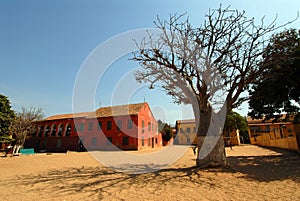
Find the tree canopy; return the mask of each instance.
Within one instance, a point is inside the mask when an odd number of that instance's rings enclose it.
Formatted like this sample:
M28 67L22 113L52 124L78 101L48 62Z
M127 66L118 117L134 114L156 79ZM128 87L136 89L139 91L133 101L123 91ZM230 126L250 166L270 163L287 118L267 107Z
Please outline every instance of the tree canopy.
M174 133L171 126L169 124L165 123L164 123L160 120L158 120L158 131L162 133L162 137L165 141L169 141L174 135Z
M248 138L248 129L247 122L246 118L242 116L236 112L232 111L231 111L227 114L224 127L224 134L228 136L229 138L229 133L237 129L238 129L241 137L242 135L244 139Z
M283 113L291 114L299 112L300 96L300 30L290 29L277 34L273 35L267 47L265 48L263 56L263 61L261 64L261 68L265 69L261 77L260 75L257 81L253 86L250 92L251 97L249 102L250 110L249 115L254 118L261 118L263 117L267 119L274 118L276 119Z
M5 95L0 94L0 136L5 136L10 135L12 121L15 116L15 114L13 110L11 108L10 102L8 98L9 97L3 96Z

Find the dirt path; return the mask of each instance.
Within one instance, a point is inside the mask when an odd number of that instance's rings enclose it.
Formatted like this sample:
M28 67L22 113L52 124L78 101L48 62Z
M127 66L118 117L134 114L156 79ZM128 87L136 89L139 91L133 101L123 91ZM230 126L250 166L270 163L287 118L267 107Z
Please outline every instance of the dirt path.
M229 163L229 167L206 170L195 169L195 161L192 149L188 149L187 153L175 163L165 169L156 172L143 174L126 174L114 171L101 165L87 153L54 154L50 155L42 154L27 156L0 158L0 200L20 200L24 201L35 200L131 200L236 200L300 200L300 156L295 153L278 150L272 150L249 145L236 147L231 150L226 148Z

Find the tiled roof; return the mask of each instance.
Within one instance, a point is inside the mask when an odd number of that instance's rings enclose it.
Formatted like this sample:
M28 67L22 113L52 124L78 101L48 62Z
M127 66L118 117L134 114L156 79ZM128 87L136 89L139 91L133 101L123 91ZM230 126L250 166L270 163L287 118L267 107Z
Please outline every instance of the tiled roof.
M43 120L54 120L63 119L76 118L83 117L90 118L94 118L96 114L96 116L97 118L102 117L119 116L128 115L134 115L138 114L141 109L146 103L139 103L135 104L124 105L108 107L103 107L98 109L94 112L83 112L77 113L63 114L51 116Z
M65 119L82 117L86 117L92 114L94 114L94 112L83 112L79 113L75 113L65 114L54 115L49 117L43 120L50 120Z
M265 120L265 118L259 119L254 119L248 116L247 119L248 124L256 124L273 123L279 123L284 122L282 123L289 122L293 122L295 115L290 115L288 120L287 116L288 118L287 114L283 114L277 119L273 118L268 120Z
M122 105L118 106L108 107L103 107L96 110L96 116L97 118L102 117L118 116L129 115L135 115L139 113L139 112L146 103L138 103L136 104ZM93 114L88 117L94 117L94 114Z
M195 119L188 119L184 120L177 120L176 123L182 123L180 124L189 123L195 123Z

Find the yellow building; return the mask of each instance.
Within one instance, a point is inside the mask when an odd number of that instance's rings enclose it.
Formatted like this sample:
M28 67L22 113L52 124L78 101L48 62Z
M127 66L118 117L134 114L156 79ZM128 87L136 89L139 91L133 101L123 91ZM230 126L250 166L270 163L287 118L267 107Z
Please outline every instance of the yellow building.
M175 127L176 131L176 137L174 143L174 144L183 145L197 145L197 134L196 136L197 131L195 121L194 119L189 119L187 120L177 120L176 123ZM229 136L225 136L224 139L225 145L230 145L228 144L235 145L240 145L240 142L239 131L237 130L230 132Z
M292 122L279 122L273 123L272 121L254 120L248 118L248 125L250 141L251 144L270 147L275 147L293 150L298 151L300 142L300 124L295 124Z
M239 131L238 129L235 130L230 132L228 136L224 135L224 142L226 146L230 146L230 144L233 145L239 145L241 144L240 140L240 136Z
M194 119L191 119L187 120L177 120L176 123L175 127L176 131L176 137L174 143L177 144L182 145L186 145L197 144L196 132L197 132L196 128L195 121Z

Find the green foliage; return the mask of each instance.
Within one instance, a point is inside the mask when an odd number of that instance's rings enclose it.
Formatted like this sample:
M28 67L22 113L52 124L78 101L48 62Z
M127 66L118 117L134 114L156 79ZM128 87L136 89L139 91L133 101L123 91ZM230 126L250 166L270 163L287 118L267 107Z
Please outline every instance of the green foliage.
M162 122L161 120L158 120L158 128L159 132L163 133L162 134L162 138L166 141L169 141L174 135L174 133L170 125Z
M11 108L10 102L8 98L5 96L1 94L0 95L0 136L8 136L11 134L10 131L12 123L13 120L15 116L14 112Z
M11 109L10 103L9 99L5 96L1 94L0 95L0 142L5 143L13 141L16 141L16 144L21 145L23 144L28 133L32 132L32 130L34 130L33 122L37 120L41 120L43 117L43 112L42 108L35 107L25 108L23 107L21 111L16 113ZM14 140L9 136L13 135Z
M11 138L13 137L6 135L2 135L4 136L0 136L0 143L10 143L14 141L15 140Z
M231 111L227 114L224 127L224 132L226 136L228 136L230 132L235 130L238 129L240 133L240 135L244 137L244 139L248 138L248 130L247 121L245 117L243 117L239 114L235 112Z
M262 76L258 78L258 82L255 84L250 92L250 98L249 105L251 110L249 115L254 118L262 118L263 116L267 119L279 117L281 113L286 113L290 114L298 112L300 108L295 103L300 103L300 50L300 29L298 32L294 29L284 31L273 36L269 44L265 49L261 66L266 69Z

